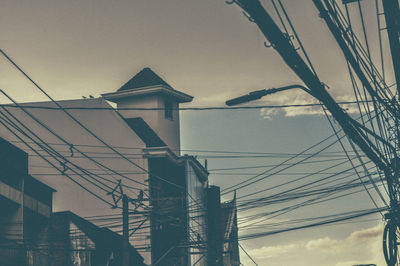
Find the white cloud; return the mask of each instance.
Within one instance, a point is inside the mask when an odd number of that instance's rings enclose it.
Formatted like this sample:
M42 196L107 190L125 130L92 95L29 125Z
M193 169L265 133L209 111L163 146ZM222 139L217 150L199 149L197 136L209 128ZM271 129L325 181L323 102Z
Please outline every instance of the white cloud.
M343 241L337 240L332 239L328 237L324 237L326 238L322 238L308 241L306 245L304 246L309 250L313 250L332 251L336 251L342 247L343 245Z
M257 259L264 259L276 257L280 256L289 252L294 249L300 247L296 244L288 244L290 245L285 245L267 246L260 248L251 250L250 253L253 256Z
M233 95L227 92L228 93L219 93L205 96L201 96L196 98L194 98L193 102L190 107L206 107L225 106L225 101L238 96L231 96Z
M350 266L360 264L368 264L385 265L382 250L382 239L383 223L373 227L361 229L351 233L346 237L341 239L337 239L327 236L319 238L311 239L307 241L299 241L295 243L288 243L284 245L271 245L253 249L246 249L249 253L256 261L260 265L268 265L279 266L283 265L332 266ZM246 255L242 255L241 258L243 262L247 261Z
M348 240L353 243L357 243L367 241L371 240L369 239L380 238L382 235L383 229L383 225L380 224L374 227L361 230L353 232L347 239Z

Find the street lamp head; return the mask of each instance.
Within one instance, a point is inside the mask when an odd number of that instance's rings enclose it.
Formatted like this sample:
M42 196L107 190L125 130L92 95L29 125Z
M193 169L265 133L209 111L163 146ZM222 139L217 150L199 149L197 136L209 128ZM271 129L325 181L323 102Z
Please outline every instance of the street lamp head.
M295 84L297 85L293 85L276 88L266 89L259 90L251 92L249 94L242 96L226 101L226 105L231 106L240 104L248 102L262 98L264 96L275 93L281 91L297 88L303 89L306 92L311 94L310 90L301 85Z
M250 94L245 95L226 101L226 105L231 106L240 104L248 102L255 100L257 100L261 98L267 94L267 90L263 89L263 90L254 91L249 93Z

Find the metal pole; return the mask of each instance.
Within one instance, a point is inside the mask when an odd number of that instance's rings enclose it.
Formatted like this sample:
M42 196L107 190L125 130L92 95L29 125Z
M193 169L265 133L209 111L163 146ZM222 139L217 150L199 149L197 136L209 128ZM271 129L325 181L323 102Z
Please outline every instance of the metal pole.
M259 0L235 0L231 3L236 3L251 16L251 21L255 23L287 64L305 84L310 90L313 96L322 102L341 126L344 131L351 139L355 143L361 148L371 161L373 161L382 171L387 168L386 163L376 151L370 147L370 144L357 129L352 121L354 120L346 113L343 110L326 90L324 85L312 71L297 52L286 36L281 31L274 21L262 6ZM319 0L313 0L314 3L321 4Z
M123 243L122 266L129 266L129 231L128 212L128 199L126 195L124 195L122 196L123 214Z
M399 36L400 30L400 20L399 18L400 14L400 10L398 0L382 0L384 11L386 23L386 28L387 30L392 57L393 67L397 85L397 90L400 98L400 40Z

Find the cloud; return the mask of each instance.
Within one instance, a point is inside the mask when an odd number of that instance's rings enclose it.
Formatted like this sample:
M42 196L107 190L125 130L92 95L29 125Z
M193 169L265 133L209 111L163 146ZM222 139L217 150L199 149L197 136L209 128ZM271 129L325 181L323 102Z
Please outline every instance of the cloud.
M347 239L349 241L353 243L365 242L366 241L376 238L381 238L383 230L383 225L380 224L374 227L361 230L353 232Z
M315 250L319 249L325 251L332 251L334 248L335 250L339 248L343 245L343 241L337 240L332 239L328 237L324 237L326 238L322 238L308 241L306 245L304 246L309 250Z
M360 244L364 245L375 244L376 241L381 239L383 228L383 224L378 225L373 227L352 232L348 237L342 240L331 239L330 237L326 237L318 239L309 240L305 246L308 250L318 250L316 249L323 250L336 251L339 249L348 248L360 245Z
M288 265L311 266L347 266L367 264L385 265L382 249L382 237L383 223L372 227L357 230L350 233L345 237L336 239L326 236L305 241L300 240L282 245L268 245L253 249L246 249L259 265L266 265L277 266ZM241 260L244 262L249 262L245 254L241 254Z
M228 93L216 93L214 94L205 96L197 97L194 99L192 105L191 103L191 107L206 107L225 106L225 101L238 96L232 96L232 94Z
M260 248L251 250L250 253L253 256L258 259L264 259L276 257L280 256L289 252L294 249L300 247L296 244L288 244L290 245L285 245L267 246Z

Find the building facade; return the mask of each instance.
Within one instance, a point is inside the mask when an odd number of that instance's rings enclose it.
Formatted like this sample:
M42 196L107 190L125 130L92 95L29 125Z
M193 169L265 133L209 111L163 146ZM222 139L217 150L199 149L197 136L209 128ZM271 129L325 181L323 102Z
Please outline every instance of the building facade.
M237 209L236 206L236 194L231 201L221 203L220 192L220 188L216 186L209 186L207 190L207 198L208 208L207 212L208 222L208 265L219 266L237 266L241 265L240 258L238 240Z
M49 246L48 241L50 220L52 208L52 196L55 190L34 178L28 174L28 155L17 147L0 138L0 209L2 213L0 217L0 265L4 266L15 265L25 265L29 266L44 265L48 265L49 261Z
M146 67L115 92L102 95L106 100L114 102L127 123L146 145L142 152L147 161L149 176L149 203L152 209L149 221L151 243L149 248L152 263L159 265L206 265L207 259L207 221L205 214L207 209L206 200L206 189L208 185L208 172L194 157L186 155L181 156L180 151L179 104L191 101L193 97L175 90L150 69Z
M71 220L79 221L78 216L105 215L121 215L121 210L113 207L118 196L108 193L120 185L121 191L129 197L130 242L144 259L143 263L149 265L220 265L214 264L216 257L218 262L229 261L236 263L238 256L232 254L230 259L222 258L222 254L226 254L227 249L237 251L230 245L221 247L220 255L211 254L210 245L215 245L215 239L210 241L210 233L218 223L220 233L229 231L228 238L234 239L236 215L231 215L233 209L229 207L229 226L221 227L221 216L225 209L221 207L218 193L218 202L209 200L208 172L193 156L182 155L180 151L180 130L179 105L191 101L193 97L174 89L150 69L146 67L115 92L103 94L102 97L53 102L37 102L5 107L14 122L26 126L43 141L43 146L35 143L30 150L25 144L34 141L20 130L14 130L7 127L0 127L0 135L30 154L29 165L24 171L58 190L54 197L54 207L56 211L70 210L78 215L67 214L55 216L64 219L64 225L73 226L85 240L80 242L64 235L62 239L80 251L66 255L69 261L72 257L78 261L95 261L98 256L95 250L100 246L90 234ZM220 206L215 217L209 214L210 209L215 211L214 204ZM42 147L46 144L57 152L56 156ZM107 250L108 256L119 252ZM219 242L226 240L225 232ZM82 246L88 248L88 254L83 251Z

